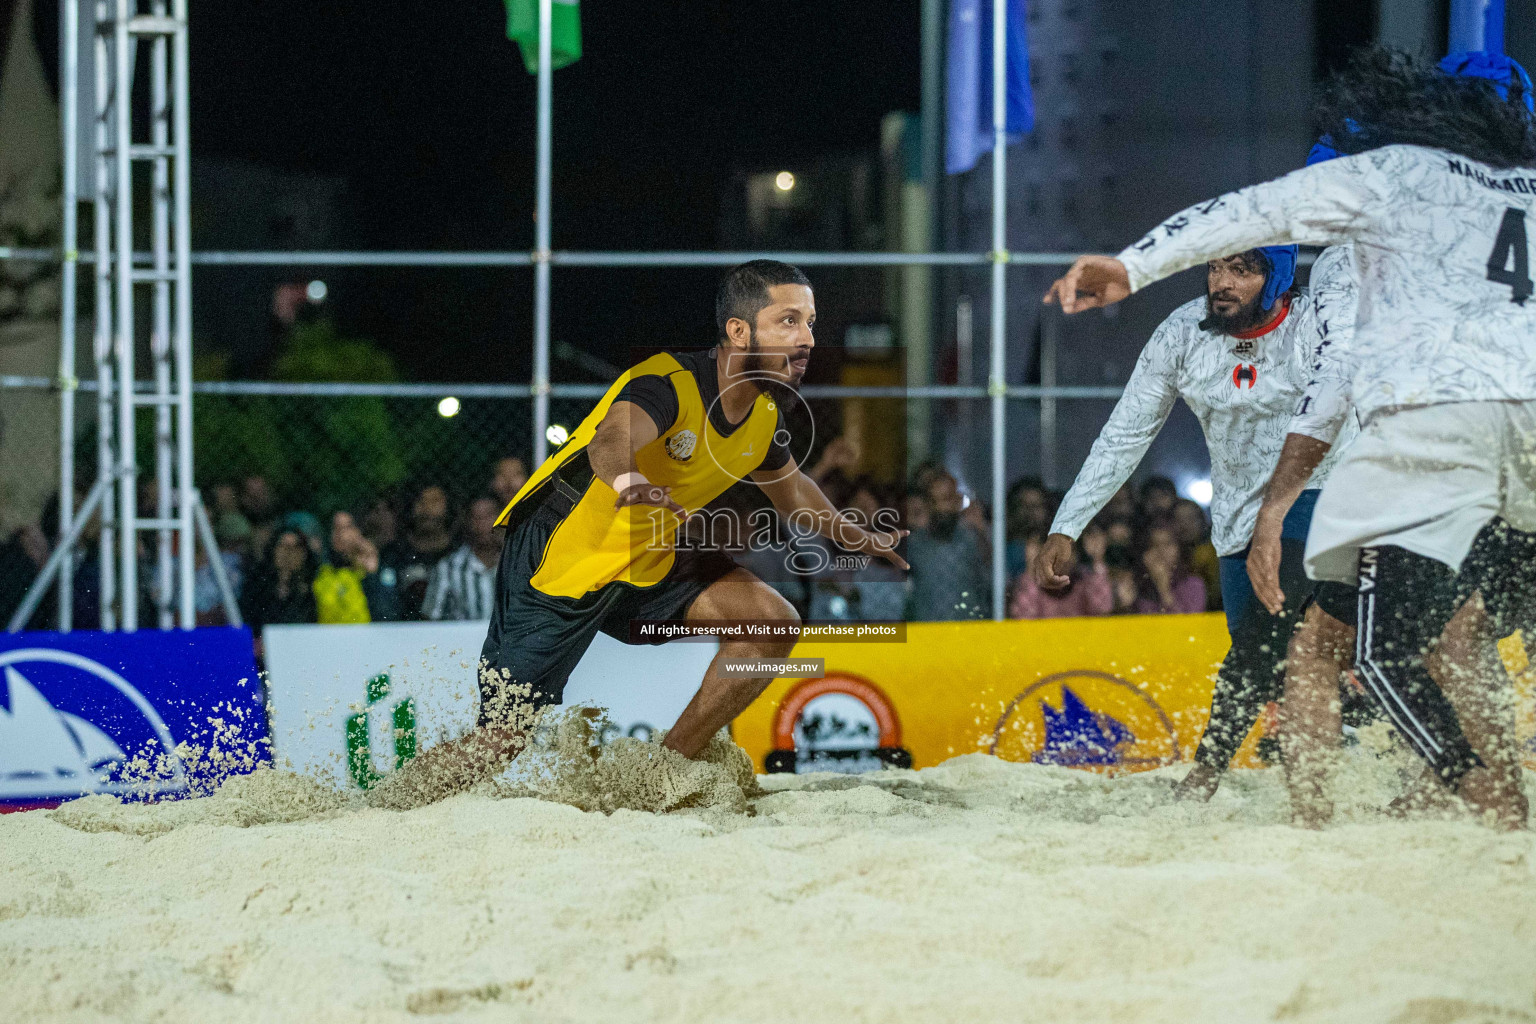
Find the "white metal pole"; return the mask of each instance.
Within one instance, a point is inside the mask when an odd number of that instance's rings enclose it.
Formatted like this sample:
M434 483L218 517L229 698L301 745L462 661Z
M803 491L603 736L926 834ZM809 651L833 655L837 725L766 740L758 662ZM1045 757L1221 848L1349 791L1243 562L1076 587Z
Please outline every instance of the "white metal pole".
M128 632L136 631L138 623L137 592L136 509L134 365L132 196L130 47L135 43L129 32L130 0L116 0L113 24L115 44L113 101L115 114L115 210L114 327L118 377L117 406L118 484L120 519L119 538L121 627Z
M59 541L71 536L74 518L76 347L77 280L78 261L78 122L79 0L63 0L60 9L60 127L62 138L62 238L59 387L60 399ZM60 562L57 591L58 630L70 632L73 621L73 543Z
M107 18L107 0L98 0L95 7L94 70L94 165L96 188L94 199L95 293L95 347L97 393L97 482L114 479L115 470L113 409L114 375L112 361L111 204L113 171L106 154L110 144L109 129L115 104L109 84L110 52L105 34L99 30ZM117 628L117 583L115 534L117 505L111 484L104 488L101 507L101 529L98 545L99 576L98 591L100 628L109 632Z
M992 419L992 608L994 620L1004 618L1005 573L1006 468L1005 464L1006 380L1005 288L1006 284L1006 167L1005 144L1006 108L1006 47L1007 15L1006 0L993 0L992 100L993 104L991 323L991 367L989 383Z
M174 457L171 400L170 334L171 330L170 239L170 170L165 151L169 138L169 44L166 35L156 35L151 44L151 141L156 150L152 162L153 215L151 248L154 272L151 343L156 403L154 408L155 442L156 518L161 521L156 533L156 603L158 629L170 629L175 624L172 597L174 590L173 533L167 524L172 518ZM154 0L150 8L155 16L164 17L167 10L165 0Z
M194 533L192 321L190 181L189 39L187 0L174 0L174 12L179 25L173 41L173 134L176 153L174 164L174 241L176 270L174 340L177 405L178 509L179 518L179 612L181 628L190 629L195 625L194 583L195 548ZM217 548L208 552L210 560L220 558Z
M540 465L547 455L546 435L549 413L549 351L550 281L552 142L552 0L539 0L539 27L537 93L537 144L534 327L533 378L533 464Z

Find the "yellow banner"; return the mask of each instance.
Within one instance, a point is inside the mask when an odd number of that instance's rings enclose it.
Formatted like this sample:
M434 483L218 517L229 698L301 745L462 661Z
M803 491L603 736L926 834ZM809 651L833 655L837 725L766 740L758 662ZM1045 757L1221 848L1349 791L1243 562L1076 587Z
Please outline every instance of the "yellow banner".
M792 655L825 658L825 678L775 681L733 725L733 735L763 771L805 770L814 762L825 768L873 767L877 762L925 768L966 752L990 752L1006 759L1110 771L1142 771L1191 757L1207 722L1215 672L1229 645L1223 615L1199 614L988 622L910 624L905 643L801 643ZM1517 636L1503 642L1500 650L1521 695L1521 741L1531 767L1536 768L1536 696L1532 670ZM1257 744L1269 723L1263 715L1233 761L1235 767L1258 767Z

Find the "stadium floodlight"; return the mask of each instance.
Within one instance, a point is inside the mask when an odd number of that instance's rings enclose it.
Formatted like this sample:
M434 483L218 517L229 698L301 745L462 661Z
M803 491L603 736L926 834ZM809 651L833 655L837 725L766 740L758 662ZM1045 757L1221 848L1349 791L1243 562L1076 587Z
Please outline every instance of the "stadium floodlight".
M569 432L565 427L559 424L551 424L546 431L546 438L549 443L557 448L564 445L569 438Z
M1209 478L1200 478L1190 481L1187 485L1188 496L1193 500L1203 506L1209 506L1213 496L1213 487Z
M778 173L775 178L775 185L780 191L787 192L791 191L796 185L796 180L794 174L786 170Z
M309 282L306 288L306 297L312 303L320 303L326 299L328 292L328 288L325 282L317 279Z
M437 406L437 410L440 416L447 418L451 418L459 413L461 406L460 400L453 396L448 396L441 399Z

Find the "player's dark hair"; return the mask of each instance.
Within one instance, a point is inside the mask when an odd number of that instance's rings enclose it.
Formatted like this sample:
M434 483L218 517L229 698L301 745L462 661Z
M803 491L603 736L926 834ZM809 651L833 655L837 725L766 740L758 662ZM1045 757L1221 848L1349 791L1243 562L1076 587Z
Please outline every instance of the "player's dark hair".
M1536 124L1525 105L1524 88L1514 75L1504 97L1489 79L1448 75L1436 65L1390 48L1370 47L1355 52L1345 66L1325 81L1315 110L1320 133L1330 136L1335 149L1346 156L1393 144L1408 144L1443 149L1498 168L1536 166Z
M718 286L716 300L716 318L718 335L721 340L727 338L726 325L730 319L742 319L750 325L755 325L757 314L771 302L769 291L772 287L789 284L811 287L811 283L802 271L792 265L772 260L754 260L735 267L724 276Z

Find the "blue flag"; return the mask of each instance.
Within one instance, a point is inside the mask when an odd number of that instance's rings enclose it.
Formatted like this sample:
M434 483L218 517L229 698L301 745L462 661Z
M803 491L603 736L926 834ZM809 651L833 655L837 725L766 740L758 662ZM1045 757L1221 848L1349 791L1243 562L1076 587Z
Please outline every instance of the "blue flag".
M993 0L953 0L950 12L947 53L947 89L946 172L952 174L965 172L974 167L980 155L993 149L992 108ZM1029 63L1025 19L1025 0L999 0L1007 5L1005 128L1011 142L1034 127L1034 111L1029 79Z

